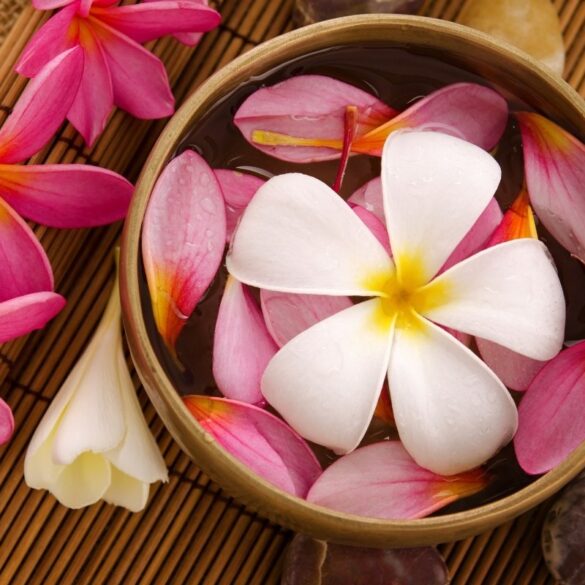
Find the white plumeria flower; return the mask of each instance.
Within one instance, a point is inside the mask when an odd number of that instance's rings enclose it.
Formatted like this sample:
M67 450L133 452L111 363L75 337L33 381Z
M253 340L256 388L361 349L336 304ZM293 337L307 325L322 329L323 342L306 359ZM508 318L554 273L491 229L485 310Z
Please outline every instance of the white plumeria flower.
M165 463L144 418L123 354L119 292L116 283L99 326L81 358L71 372L42 419L31 440L25 458L25 481L31 488L48 490L64 505L71 508L79 508L90 505L101 499L136 512L142 510L147 502L150 483L168 480Z
M382 179L385 213L393 254L393 260L345 202L325 184L309 176L294 173L275 177L260 188L241 219L226 265L235 278L253 286L282 292L371 297L322 321L292 339L271 360L262 379L262 393L294 429L307 439L342 453L353 450L362 440L374 411L386 374L398 431L403 444L419 465L446 476L481 465L513 437L517 427L517 409L505 386L477 356L438 325L488 339L534 359L549 360L560 350L564 334L565 306L562 288L546 247L539 240L527 239L512 241L485 250L437 275L443 264L486 207L500 182L501 168L490 155L474 145L436 132L403 132L390 135L382 154Z

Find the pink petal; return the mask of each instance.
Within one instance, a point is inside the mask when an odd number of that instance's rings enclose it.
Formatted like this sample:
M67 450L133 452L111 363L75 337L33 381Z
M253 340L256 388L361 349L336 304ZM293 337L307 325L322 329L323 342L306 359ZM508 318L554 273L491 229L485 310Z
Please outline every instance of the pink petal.
M353 145L353 151L380 155L385 141L389 134L398 129L430 130L455 136L488 150L494 147L500 139L506 126L508 117L508 108L506 100L495 91L487 87L472 83L458 83L447 86L428 95L391 120L357 139Z
M388 233L386 226L374 213L367 210L366 208L356 205L353 210L383 246L387 252L391 255L391 248Z
M261 305L264 318L268 330L280 348L300 333L317 323L351 306L352 302L348 297L338 296L337 297L322 295L296 294L278 292L261 289L260 293Z
M226 226L224 203L221 190L213 172L202 157L191 150L187 150L168 164L159 178L152 193L144 220L142 236L142 252L154 315L159 332L170 347L174 347L177 338L185 323L218 271L224 253Z
M348 200L348 203L362 207L373 214L383 223L385 223L385 217L382 190L381 179L380 177L376 177L366 183L352 194Z
M178 41L188 46L195 46L200 40L204 33L178 33L180 34L173 35ZM195 4L204 6L208 6L208 0L182 0L185 2L191 2ZM152 2L158 0L142 0L145 2Z
M84 58L80 47L69 50L52 60L27 86L10 115L0 130L0 163L11 163L23 161L39 151L55 133L65 118L79 85Z
M514 440L515 451L520 465L527 473L534 474L545 473L560 463L585 440L585 342L581 342L564 350L542 368L528 388L520 403L519 410L519 428Z
M383 441L359 449L339 459L324 471L308 493L307 501L343 512L362 516L398 520L424 517L454 501L478 492L488 484L484 473L478 469L454 476L444 477L418 466L398 441Z
M256 192L265 182L263 179L249 174L227 169L214 169L215 175L220 185L224 197L226 208L227 234L226 235L227 241L229 242L241 215Z
M264 403L260 389L260 382L266 366L278 349L266 327L260 309L248 288L230 276L227 281L216 321L213 352L213 374L218 387L225 397L249 403Z
M205 430L209 433L233 456L266 480L283 490L299 497L304 497L321 472L321 468L315 456L303 439L281 420L269 413L254 406L225 399L200 396L188 396L182 398L189 410Z
M84 50L85 60L83 73L80 85L74 101L68 114L68 119L83 137L87 145L91 147L105 127L109 115L114 105L114 96L111 76L104 51L90 27L81 27L80 32L80 42Z
M19 213L29 219L53 227L89 227L107 224L124 218L133 192L133 186L123 177L111 171L87 165L75 164L54 165L0 166L0 195Z
M480 355L483 360L494 372L507 387L513 390L520 391L525 391L538 373L547 362L532 359L517 353L507 348L490 341L480 338L475 338Z
M102 22L139 43L144 43L166 35L178 33L202 33L213 29L220 23L221 17L219 13L201 3L169 0L156 0L145 3L104 8L94 8L91 13Z
M92 20L93 29L102 45L111 75L113 86L115 104L139 119L154 119L169 116L174 112L174 98L172 94L164 65L158 58L134 41L98 20Z
M13 415L11 410L9 406L0 398L0 446L8 442L13 434L15 425Z
M53 10L73 3L77 3L78 0L33 0L32 5L38 10Z
M244 136L252 145L277 158L294 162L306 162L339 158L343 142L346 106L356 106L359 111L357 135L361 134L384 123L398 113L373 96L353 86L329 77L318 75L301 75L284 81L270 87L263 87L252 94L240 107L236 113L234 122ZM275 146L259 144L256 132L265 132L307 139L317 139L317 143L307 146ZM323 140L333 145L321 144Z
M576 138L546 118L535 113L520 112L516 114L520 124L524 154L525 176L531 203L538 217L547 229L569 252L585 262L585 145Z
M65 299L59 294L47 291L28 294L8 300L0 302L0 344L38 329L42 329L48 321L57 315L66 304Z
M36 31L24 49L15 67L16 72L27 77L35 77L49 62L69 49L77 46L78 26L73 20L77 12L77 5L72 5L58 12Z
M498 203L495 198L492 198L489 204L463 239L454 250L441 269L441 272L484 249L489 241L490 237L501 221L503 216Z
M5 202L0 199L0 264L2 268L0 272L0 302L40 291L50 291L53 287L53 276L49 261L41 245L30 228Z

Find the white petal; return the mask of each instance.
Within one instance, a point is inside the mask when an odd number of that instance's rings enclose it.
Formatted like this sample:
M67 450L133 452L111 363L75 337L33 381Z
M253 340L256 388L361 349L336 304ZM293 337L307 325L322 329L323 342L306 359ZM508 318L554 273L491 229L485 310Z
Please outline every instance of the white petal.
M298 433L307 439L330 448L340 453L350 451L358 445L364 434L372 417L381 389L389 358L393 325L380 320L380 300L374 299L350 307L320 322L301 333L284 346L269 363L262 380L262 392L268 401Z
M87 451L101 453L112 450L121 443L126 431L122 398L119 389L119 382L115 366L117 349L121 342L120 305L117 288L115 288L101 323L85 352L83 357L76 365L65 384L75 384L70 400L58 423L53 446L53 461L58 464L70 464L81 454Z
M400 438L407 450L419 465L441 475L450 475L474 468L486 461L512 439L517 427L517 413L515 404L505 387L478 357L449 334L433 324L418 317L419 326L409 329L396 328L389 368L389 380L393 410Z
M534 359L547 360L555 356L562 347L565 324L565 300L559 279L547 249L540 241L532 239L518 239L487 249L453 267L435 279L429 287L444 286L447 300L435 308L423 312L426 317L442 325L489 340Z
M380 276L389 277L393 269L392 262L383 247L351 209L335 192L322 182L310 176L295 173L281 175L271 179L259 189L243 215L235 234L227 260L228 271L239 280L250 285L275 291L318 294L371 296L373 292L371 280L380 281Z
M126 427L126 433L122 442L116 449L107 453L107 457L115 467L125 474L147 484L157 481L167 481L168 477L166 466L156 442L144 418L126 363L120 342L116 357L116 364L118 380L118 390L123 403L123 410Z
M122 472L116 468L112 466L112 477L110 486L107 492L103 495L103 499L107 502L114 505L123 507L133 512L139 512L144 509L148 500L149 488L149 484L141 481Z
M479 147L454 137L434 132L399 132L390 135L384 146L382 158L382 180L385 212L393 253L399 276L407 260L417 262L417 284L425 284L435 275L487 206L499 183L501 175L500 167L492 157Z

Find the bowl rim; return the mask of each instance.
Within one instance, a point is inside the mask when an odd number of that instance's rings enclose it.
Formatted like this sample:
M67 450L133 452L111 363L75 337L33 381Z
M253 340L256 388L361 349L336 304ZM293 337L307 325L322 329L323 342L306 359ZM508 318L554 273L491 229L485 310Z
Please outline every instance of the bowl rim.
M385 520L351 515L313 504L284 492L257 475L222 448L192 417L165 373L150 342L143 317L139 283L140 241L142 222L151 191L160 173L197 115L213 97L226 93L245 79L250 69L266 72L279 61L274 57L282 51L297 51L298 57L315 49L303 49L308 40L330 47L340 44L329 42L348 34L380 32L380 28L400 34L416 33L427 40L450 39L463 49L471 47L504 58L558 95L585 129L585 102L568 84L520 50L467 27L426 17L387 15L364 15L336 19L301 28L266 42L240 56L211 76L189 97L168 123L150 154L139 178L124 229L121 253L120 287L124 324L131 353L139 375L152 402L173 437L196 464L229 493L264 516L280 524L315 537L346 544L374 546L416 546L460 539L494 527L530 509L555 493L585 467L585 442L562 463L524 488L497 500L466 511L412 520Z

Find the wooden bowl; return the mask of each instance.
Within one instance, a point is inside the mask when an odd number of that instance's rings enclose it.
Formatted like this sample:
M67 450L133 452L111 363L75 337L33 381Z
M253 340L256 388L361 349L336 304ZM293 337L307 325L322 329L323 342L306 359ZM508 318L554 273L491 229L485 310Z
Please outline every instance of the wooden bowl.
M139 289L140 237L143 218L153 186L185 135L219 99L254 76L262 75L276 66L313 51L335 46L381 42L424 51L479 75L585 136L585 106L582 98L563 81L523 53L472 29L434 19L402 16L366 15L333 20L300 29L263 44L240 57L214 75L195 92L172 118L153 149L140 177L125 227L122 249L121 290L125 329L133 359L149 396L168 429L185 452L213 479L231 495L273 521L300 532L338 543L368 546L416 546L460 539L492 528L528 510L556 492L585 466L585 445L581 446L563 463L525 488L499 500L467 511L411 521L390 521L349 515L311 504L287 494L262 479L227 453L203 430L186 409L160 364L147 334Z

